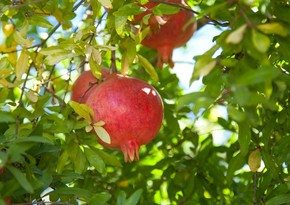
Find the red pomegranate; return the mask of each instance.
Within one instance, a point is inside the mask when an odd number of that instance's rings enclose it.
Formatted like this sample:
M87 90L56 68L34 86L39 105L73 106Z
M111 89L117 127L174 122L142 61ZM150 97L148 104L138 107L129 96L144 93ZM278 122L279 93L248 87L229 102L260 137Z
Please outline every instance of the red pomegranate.
M71 100L81 103L85 103L88 97L93 90L94 88L98 86L98 80L93 74L90 70L80 73L82 74L77 78L72 87L71 92ZM104 68L103 70L102 68L102 78L104 78L109 75L109 70Z
M173 49L184 45L191 37L196 29L196 22L189 22L193 17L193 13L184 9L180 9L178 13L168 15L164 15L161 17L159 17L152 15L149 20L148 23L150 27L150 31L148 35L143 39L142 44L147 47L155 49L158 51L158 59L157 66L161 69L164 63L165 63L172 67L174 66L174 62L172 61L172 57ZM134 21L140 22L142 18L146 15L151 13L151 9L160 3L150 2L144 5L147 10L141 14L135 16ZM187 4L182 0L166 0L166 2L178 4L187 7Z
M145 82L135 78L128 77L118 74L113 74L105 81L95 89L93 90L86 103L89 106L94 110L95 115L94 122L105 121L104 129L109 133L111 140L110 144L104 142L99 139L99 142L106 147L116 149L121 149L124 154L125 162L131 162L139 159L139 151L140 145L146 144L152 140L157 134L161 126L163 117L163 104L160 95L152 86Z

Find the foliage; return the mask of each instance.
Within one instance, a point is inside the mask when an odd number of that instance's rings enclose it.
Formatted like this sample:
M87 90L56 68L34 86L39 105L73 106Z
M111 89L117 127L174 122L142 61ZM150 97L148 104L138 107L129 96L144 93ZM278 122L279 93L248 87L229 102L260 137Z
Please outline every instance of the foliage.
M290 29L289 0L266 1L250 0L235 1L206 0L202 1L188 0L188 4L195 13L200 26L212 24L221 29L221 34L212 39L216 44L201 56L194 56L195 62L191 82L202 79L203 86L200 91L187 94L179 86L179 79L166 66L161 70L153 69L156 61L156 51L141 46L140 42L148 30L144 28L141 32L132 32L131 16L143 12L134 1L116 0L13 0L0 0L0 14L2 29L0 44L0 166L3 172L0 176L0 204L4 204L4 198L11 198L12 203L26 203L42 204L44 199L60 204L116 204L120 205L151 204L263 204L271 205L290 203L289 149L290 145L289 96ZM95 135L86 131L91 122L80 117L88 114L73 103L69 103L71 86L78 73L88 66L98 77L102 66L111 68L147 81L154 85L164 100L164 124L156 139L140 149L140 161L128 164L123 162L121 151L105 149L97 143ZM168 6L155 9L156 14L176 12ZM223 143L217 144L216 129L224 130ZM226 110L226 115L220 115L217 110ZM108 14L103 7L110 8Z

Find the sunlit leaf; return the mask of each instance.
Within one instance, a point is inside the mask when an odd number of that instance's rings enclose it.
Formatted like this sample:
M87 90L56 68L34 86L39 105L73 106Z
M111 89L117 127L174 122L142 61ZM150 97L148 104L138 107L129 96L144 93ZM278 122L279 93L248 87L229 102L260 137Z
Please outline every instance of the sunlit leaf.
M104 142L108 144L112 143L111 142L111 140L110 136L106 130L102 127L95 124L93 126L94 130L100 139Z
M103 5L101 6L105 6L104 7L109 9L112 8L112 5L110 0L97 0Z
M266 34L275 34L285 37L288 35L288 31L286 27L279 23L275 22L271 23L267 23L258 25L257 28L259 30Z
M16 65L16 73L17 79L21 79L23 74L26 73L29 66L29 56L26 50L23 50L21 53Z
M74 110L78 115L87 120L90 122L94 117L94 112L88 105L84 104L80 104L74 101L69 101L69 104Z
M145 70L151 77L154 81L158 81L158 75L155 69L151 63L144 57L141 55L139 54L137 55L140 62L144 68Z
M252 42L256 49L262 53L264 53L269 49L270 45L270 39L265 35L261 33L254 29L253 29L251 34L252 34L251 36Z
M244 32L246 31L247 25L245 24L241 26L229 34L227 38L226 39L226 43L229 43L236 44L240 43L243 38Z

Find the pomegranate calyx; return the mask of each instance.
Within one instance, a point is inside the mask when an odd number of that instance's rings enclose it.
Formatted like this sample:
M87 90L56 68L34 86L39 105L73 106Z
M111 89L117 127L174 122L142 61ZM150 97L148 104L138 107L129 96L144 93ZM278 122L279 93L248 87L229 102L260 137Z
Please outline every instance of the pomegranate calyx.
M121 149L124 155L124 160L125 162L129 162L138 161L139 159L139 150L140 146L136 141L135 139L132 139L126 142L126 143L121 145Z

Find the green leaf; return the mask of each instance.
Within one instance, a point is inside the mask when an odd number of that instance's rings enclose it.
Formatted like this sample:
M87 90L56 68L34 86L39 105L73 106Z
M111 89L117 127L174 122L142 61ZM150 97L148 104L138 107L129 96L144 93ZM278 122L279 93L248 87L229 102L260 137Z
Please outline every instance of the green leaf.
M69 156L69 152L66 150L64 150L60 156L57 162L57 166L56 169L58 173L62 173L65 166L68 162Z
M50 194L56 193L61 194L68 195L72 195L85 198L86 200L90 200L93 196L93 194L89 191L86 189L84 189L76 187L61 187L63 188L58 188L55 190L49 193Z
M95 167L95 168L99 173L104 174L106 172L105 165L104 161L102 159L97 153L92 150L93 149L87 148L85 146L84 151L85 155L87 159L91 166Z
M90 123L94 117L94 111L89 106L85 104L81 104L74 101L69 101L68 103L79 116L89 121Z
M116 16L116 19L124 17L126 17L127 20L127 16L136 15L142 13L144 10L145 9L139 6L135 3L129 3L121 7L120 8L119 10L114 12L113 15Z
M272 23L267 23L258 25L257 28L259 30L266 34L275 34L279 35L283 37L286 37L288 34L288 29L280 23L274 22Z
M127 70L128 72L130 66L133 62L136 57L136 43L131 38L127 38L122 44L122 49L123 47L124 51L122 55L121 63L121 67L122 73L127 73Z
M106 164L112 165L118 167L122 167L122 165L119 160L118 160L116 156L109 154L99 149L94 149L94 153L95 151L103 160Z
M275 78L280 75L280 71L276 68L272 66L262 66L259 68L254 70L250 70L246 72L245 72L241 75L240 75L236 81L237 84L242 85L250 85L259 83L271 80Z
M238 122L239 128L238 135L238 139L240 146L240 154L244 156L248 153L250 141L251 139L251 133L250 126L248 122L249 121Z
M112 196L111 194L104 192L102 193L98 193L93 196L89 203L90 204L95 204L102 205L106 204L107 200L108 202Z
M117 198L117 202L116 205L125 205L126 199L126 193L124 191L120 191Z
M127 199L125 204L128 205L136 205L138 202L141 196L143 191L142 189L139 189L137 190Z
M33 143L40 143L49 144L53 144L51 140L42 136L31 136L27 137L20 137L18 138L13 142L18 143L28 142Z
M16 119L15 118L12 113L8 112L0 111L0 123L11 123L15 122Z
M27 179L25 175L16 168L14 166L10 166L10 165L6 167L14 176L15 178L22 187L29 193L33 193L34 190L30 183Z
M228 166L227 173L226 177L229 184L233 183L232 182L232 180L234 176L235 171L236 171L244 166L246 162L245 158L246 157L242 155L239 153L231 159Z
M71 51L62 51L64 52L53 53L55 54L48 55L46 59L46 63L49 65L54 65L58 63L63 60L71 58L78 56L79 55Z
M247 117L245 113L240 110L237 109L231 106L230 107L229 105L227 110L230 117L237 122L241 122L247 119L245 118Z
M261 33L254 29L253 28L251 37L253 44L258 51L262 53L266 53L268 50L270 46L270 42L271 43L269 38L265 35Z
M39 26L45 28L50 28L54 26L44 17L40 15L33 15L28 18L28 22L33 25Z
M145 70L150 76L154 81L158 81L159 77L158 79L158 75L154 67L153 66L146 58L139 54L137 54L138 58L140 62L144 68Z
M123 37L124 33L123 32L125 26L127 22L128 16L119 16L115 18L115 27L116 31L119 36Z
M199 57L198 57L196 62L195 64L194 71L192 75L193 80L194 79L198 79L199 77L207 75L216 65L216 60L213 60L210 55L204 55Z
M3 167L6 163L8 159L8 156L6 152L0 151L0 169L3 168Z
M179 12L179 8L175 6L166 4L158 4L157 6L153 7L152 12L154 15L158 16L162 16L164 14L174 14Z
M285 204L289 204L290 202L290 197L289 193L287 194L282 194L274 197L266 201L265 205L276 205Z
M81 174L86 168L87 162L86 157L83 151L78 147L77 147L76 151L76 155L73 162L74 164L74 166L75 172Z

